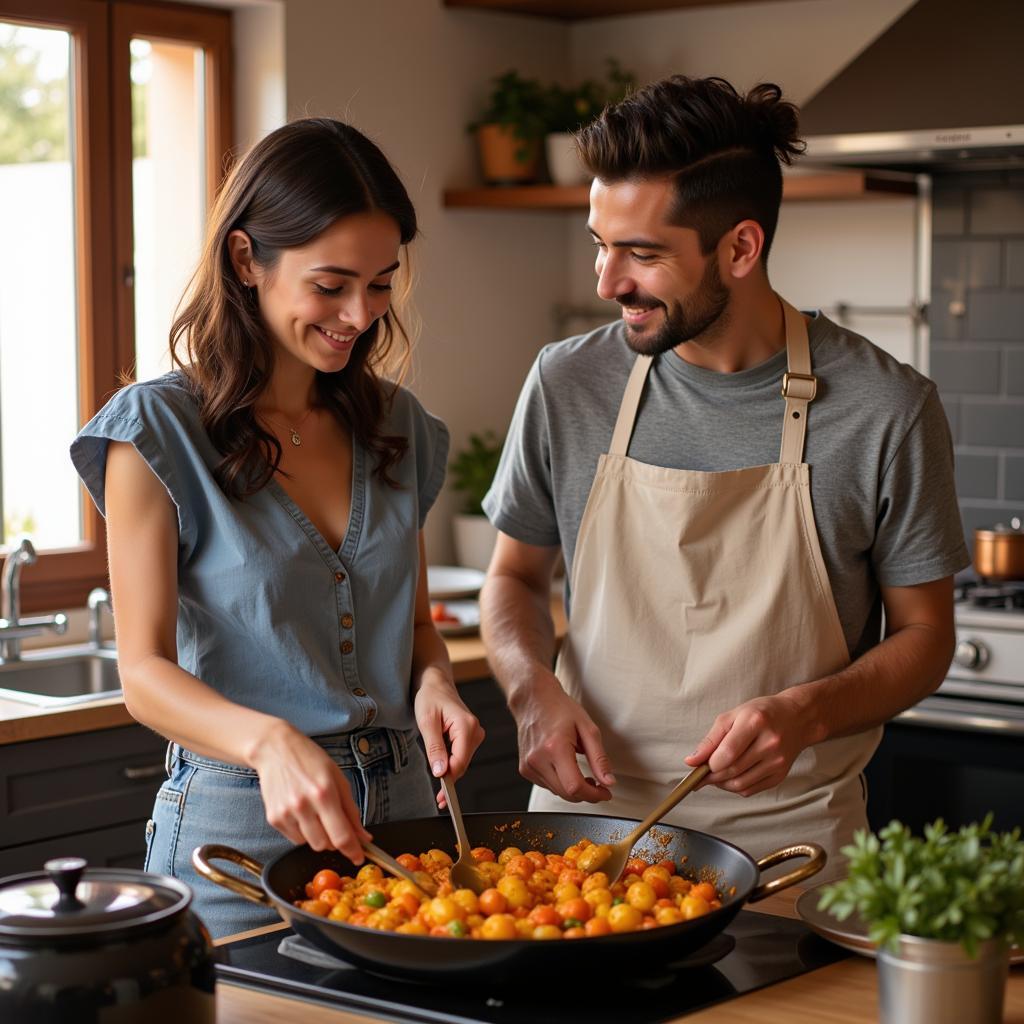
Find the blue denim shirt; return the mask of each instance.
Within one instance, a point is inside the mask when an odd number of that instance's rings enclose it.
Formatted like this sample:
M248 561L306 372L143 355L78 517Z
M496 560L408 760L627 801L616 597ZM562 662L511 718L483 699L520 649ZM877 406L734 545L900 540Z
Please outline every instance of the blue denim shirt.
M415 725L410 696L414 607L419 560L417 535L444 481L449 439L446 427L405 390L398 388L383 432L407 437L409 450L389 474L401 485L396 490L373 476L373 456L354 441L350 523L340 550L334 551L275 479L247 500L229 499L217 484L212 471L220 457L201 425L198 407L176 372L120 390L82 430L71 446L73 464L103 514L107 446L110 440L132 443L168 491L176 509L178 526L178 664L233 702L286 719L308 735L345 732L370 726L407 730Z

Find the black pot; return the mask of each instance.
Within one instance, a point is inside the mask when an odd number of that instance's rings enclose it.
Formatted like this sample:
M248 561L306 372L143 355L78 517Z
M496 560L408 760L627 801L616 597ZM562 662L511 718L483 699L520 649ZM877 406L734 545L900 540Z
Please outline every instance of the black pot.
M184 883L167 876L126 869L87 869L84 859L64 858L47 862L44 873L21 874L0 881L0 1021L22 1024L100 1024L104 1021L144 1021L149 1024L212 1024L215 1020L215 956L209 933L190 908L192 892Z

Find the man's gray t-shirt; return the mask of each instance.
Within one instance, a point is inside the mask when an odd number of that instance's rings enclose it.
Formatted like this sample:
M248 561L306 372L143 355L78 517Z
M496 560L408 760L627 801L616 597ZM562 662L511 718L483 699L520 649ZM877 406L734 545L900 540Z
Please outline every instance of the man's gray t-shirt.
M852 659L879 642L881 627L880 586L911 586L949 576L969 564L955 493L952 446L944 411L932 382L861 337L836 325L818 312L808 327L813 371L818 379L817 396L809 408L804 459L810 466L811 496L820 545ZM570 573L578 531L600 455L607 452L629 372L635 359L620 321L545 347L538 355L521 393L494 482L483 504L488 517L501 531L526 544L561 547ZM784 349L755 367L736 373L720 373L687 363L672 350L656 358L649 372L628 453L634 460L662 467L703 471L725 471L778 462L784 411L780 389L787 356Z

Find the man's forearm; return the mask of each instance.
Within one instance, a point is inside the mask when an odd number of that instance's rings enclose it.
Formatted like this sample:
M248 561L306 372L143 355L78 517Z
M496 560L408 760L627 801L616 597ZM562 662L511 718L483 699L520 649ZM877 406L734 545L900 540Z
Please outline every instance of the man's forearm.
M811 743L852 734L882 724L935 690L945 676L953 654L954 638L952 630L916 624L903 627L844 669L825 678L789 688L780 695L792 699L807 717Z
M495 575L488 579L481 593L481 631L488 653L488 659L495 677L505 694L511 708L523 698L538 676L551 673L555 651L555 632L550 610L550 598L527 585L522 579L509 575Z

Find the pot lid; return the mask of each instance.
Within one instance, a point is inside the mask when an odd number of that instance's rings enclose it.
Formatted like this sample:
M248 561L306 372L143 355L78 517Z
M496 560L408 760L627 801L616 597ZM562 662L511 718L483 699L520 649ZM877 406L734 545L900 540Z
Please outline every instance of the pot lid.
M1013 516L1008 524L1000 522L989 528L985 529L978 529L976 532L983 535L1002 534L1018 534L1022 533L1022 521L1019 517Z
M44 873L23 874L0 881L0 936L29 941L51 941L58 938L119 930L153 922L176 913L191 903L191 894L186 886L172 878L128 869L87 869L86 860L69 857L50 860L44 864Z

